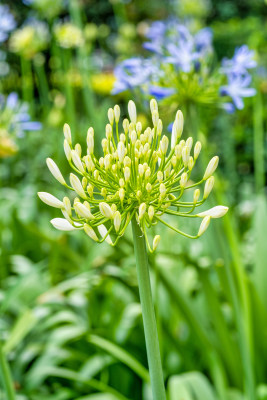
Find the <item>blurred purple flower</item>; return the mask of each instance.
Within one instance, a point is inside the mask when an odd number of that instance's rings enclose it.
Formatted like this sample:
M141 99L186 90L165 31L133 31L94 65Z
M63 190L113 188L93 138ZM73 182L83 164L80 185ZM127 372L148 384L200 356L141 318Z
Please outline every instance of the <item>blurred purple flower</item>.
M178 46L172 43L170 43L167 47L169 54L169 56L165 58L165 62L176 65L177 66L184 72L190 72L193 66L195 61L199 58L199 53L195 52L194 49L194 45L192 41L181 41Z
M250 85L251 81L251 77L248 73L245 75L237 75L233 74L228 76L228 85L222 86L220 89L220 94L223 96L227 96L231 97L232 100L235 107L240 110L244 108L244 103L243 98L247 97L251 97L255 95L257 91L253 88L247 87Z
M135 57L135 58L127 59L121 63L115 68L114 73L117 80L111 93L116 94L129 89L140 86L151 81L152 76L158 76L158 70L157 66L153 63L152 59L144 59Z
M18 137L23 137L26 131L36 131L42 129L42 124L36 121L32 121L28 109L28 104L20 102L17 93L13 92L6 97L4 95L0 95L0 128L4 129L10 134L14 134Z
M225 75L232 74L246 74L247 70L253 68L257 67L257 62L253 59L255 55L254 51L249 49L247 45L244 45L236 49L234 55L232 59L228 59L226 58L222 60L222 65L221 72L227 74Z
M0 3L0 43L5 41L8 37L8 35L16 26L16 22L13 16L10 12L10 8L6 5L1 5Z
M162 99L170 96L175 93L175 89L171 88L162 87L156 86L150 86L149 89L149 94L154 97L158 100L162 100Z
M195 46L197 51L202 53L206 53L206 52L211 50L212 46L212 42L213 34L212 29L207 27L202 29L195 35Z

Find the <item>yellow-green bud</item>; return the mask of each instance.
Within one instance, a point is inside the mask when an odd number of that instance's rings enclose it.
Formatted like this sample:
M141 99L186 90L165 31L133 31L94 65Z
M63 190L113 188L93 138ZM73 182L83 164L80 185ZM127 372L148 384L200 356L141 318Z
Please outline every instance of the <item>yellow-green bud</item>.
M100 202L99 205L99 209L102 215L107 218L109 219L113 219L114 215L114 214L111 208L108 204L104 202Z

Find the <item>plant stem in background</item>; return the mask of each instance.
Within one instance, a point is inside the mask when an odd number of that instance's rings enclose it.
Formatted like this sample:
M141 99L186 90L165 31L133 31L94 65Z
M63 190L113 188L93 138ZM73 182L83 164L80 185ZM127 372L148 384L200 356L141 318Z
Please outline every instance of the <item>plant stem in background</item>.
M154 400L165 400L166 398L161 361L158 337L155 315L152 298L147 252L144 236L139 226L133 217L132 224L132 228L136 261L138 283L141 303L145 337L148 361L153 397Z
M79 68L82 79L82 88L84 100L85 107L88 117L92 119L92 111L94 107L94 95L91 86L89 70L90 56L89 54L86 54L86 48L87 47L83 46L77 49L77 55ZM73 21L77 27L78 27L83 31L84 27L82 21L82 14L81 16L82 9L79 3L75 0L71 0L69 3L70 9L70 13Z
M2 379L6 394L6 398L9 400L15 400L15 393L13 381L11 375L10 369L5 357L2 347L2 344L0 340L0 374Z
M69 120L69 121L72 127L76 127L75 108L75 102L74 98L73 89L69 78L69 74L71 66L71 51L68 49L61 49L62 59L63 63L63 67L65 75L65 83L66 105L67 113Z
M253 119L254 155L254 169L255 179L256 191L259 192L264 188L265 182L264 159L264 137L263 114L263 109L262 98L259 88L253 100Z
M44 68L44 64L45 60L43 56L44 55L39 54L34 58L33 63L37 78L37 82L40 96L41 103L44 108L44 114L46 115L50 105L49 97L50 99L49 90L49 86L47 80L46 73Z
M31 62L23 57L21 57L21 68L22 88L22 94L23 100L29 103L29 108L31 113L33 113L34 109L34 105L33 80L32 73Z

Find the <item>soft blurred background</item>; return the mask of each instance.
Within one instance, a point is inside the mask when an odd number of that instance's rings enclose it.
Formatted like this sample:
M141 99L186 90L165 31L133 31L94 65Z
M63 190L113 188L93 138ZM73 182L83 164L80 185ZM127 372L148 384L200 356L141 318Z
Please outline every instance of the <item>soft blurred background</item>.
M107 122L107 109L119 103L125 116L127 101L132 98L136 103L144 127L150 124L149 99L156 96L166 132L179 106L185 114L185 139L190 135L203 142L199 174L211 155L219 154L220 162L216 176L215 195L208 201L230 206L230 212L221 220L213 221L207 233L198 241L190 241L164 228L155 229L163 237L157 252L150 257L153 291L168 400L267 400L267 213L266 194L267 24L267 3L262 0L179 0L145 2L140 0L0 0L0 182L0 339L15 382L17 399L86 400L151 400L141 314L130 229L115 248L94 243L82 232L67 234L55 230L48 221L60 215L58 210L47 207L36 196L37 191L48 191L61 198L67 193L50 174L45 163L46 157L52 157L66 176L71 171L64 155L62 127L66 121L70 124L75 141L84 145L88 126L94 126L98 153ZM177 40L163 39L166 26L180 34ZM196 42L201 37L206 44L202 54ZM0 379L0 399L6 399L2 383Z

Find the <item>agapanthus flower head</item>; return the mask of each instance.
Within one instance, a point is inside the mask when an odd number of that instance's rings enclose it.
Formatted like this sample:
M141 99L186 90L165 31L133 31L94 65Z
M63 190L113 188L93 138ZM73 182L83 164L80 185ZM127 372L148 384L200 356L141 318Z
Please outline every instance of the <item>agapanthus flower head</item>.
M17 93L13 92L6 97L4 95L0 95L0 129L2 133L6 131L6 135L11 135L17 137L23 137L26 131L31 131L40 130L42 126L40 122L31 121L31 117L28 108L28 104L20 101Z
M5 41L8 37L9 33L16 27L16 22L13 15L12 15L8 6L9 5L2 5L0 3L0 43Z
M255 90L249 86L250 69L255 68L254 52L244 45L236 49L232 59L224 59L221 66L215 66L211 60L214 55L212 44L212 30L206 27L193 34L189 30L186 25L182 25L178 20L173 18L165 21L156 21L152 23L146 34L147 39L143 46L153 54L146 58L138 57L122 61L114 70L116 80L113 90L113 94L129 90L141 90L144 95L148 97L152 96L164 101L165 106L182 103L187 104L202 104L225 109L228 113L244 107L243 97L250 97L255 94Z
M183 115L181 111L177 112L173 126L171 142L167 136L163 134L163 125L159 116L157 103L154 98L150 104L152 119L152 126L144 130L138 118L134 102L130 101L128 105L129 118L122 121L123 134L120 125L120 109L118 105L108 110L108 123L105 130L105 136L102 141L103 155L98 159L94 152L94 131L92 127L87 132L87 152L83 156L80 144L73 145L70 126L64 125L64 148L67 159L74 172L70 174L70 185L66 182L55 162L51 159L47 158L47 165L54 177L63 185L73 191L77 195L72 202L67 196L60 200L46 192L37 193L41 200L48 205L61 209L64 218L55 218L51 222L55 228L62 230L84 230L90 238L97 242L105 241L114 246L122 236L132 219L136 218L146 239L149 251L153 251L159 242L158 234L154 239L152 249L149 243L147 235L147 229L160 222L182 235L192 238L198 238L207 228L211 218L219 218L227 212L228 208L223 206L218 206L200 213L193 212L204 203L213 188L214 180L213 174L219 164L217 155L211 159L201 180L196 183L190 183L191 175L201 150L201 142L196 142L194 146L191 136L186 140L181 139L183 128ZM163 214L186 218L200 218L201 222L198 234L190 235L168 224L163 218ZM193 188L191 201L184 200L184 193ZM204 183L204 191L202 196L198 187Z
M18 29L12 33L9 44L10 46L10 50L26 58L30 58L34 57L37 53L46 49L48 45L50 38L49 30L47 25L45 22L32 19L25 25L22 28Z
M54 30L54 34L57 41L60 46L64 48L77 48L82 46L84 42L83 34L79 27L76 26L70 22L65 22L63 23L59 23L55 26Z

